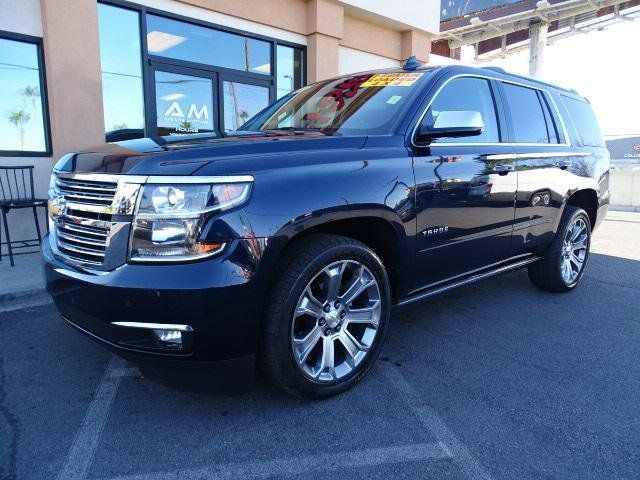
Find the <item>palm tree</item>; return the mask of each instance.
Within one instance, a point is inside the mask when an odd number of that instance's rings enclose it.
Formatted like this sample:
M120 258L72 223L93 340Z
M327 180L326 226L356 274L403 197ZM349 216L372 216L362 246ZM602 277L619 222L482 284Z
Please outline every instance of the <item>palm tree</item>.
M21 95L22 95L26 98L31 100L32 105L34 112L36 108L36 102L40 97L40 92L38 87L32 86L27 86L21 91Z
M24 126L30 119L30 114L23 110L19 110L17 111L11 111L8 116L9 123L15 124L14 125L18 131L20 138L20 150L25 151L25 131Z
M240 125L245 124L249 117L249 113L245 110L240 110L238 114L238 118L240 119Z

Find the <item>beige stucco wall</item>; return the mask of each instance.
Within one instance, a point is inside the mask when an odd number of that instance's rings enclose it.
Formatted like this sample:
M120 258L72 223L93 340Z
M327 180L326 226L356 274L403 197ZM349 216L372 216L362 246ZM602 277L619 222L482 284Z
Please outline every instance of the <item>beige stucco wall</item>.
M343 46L375 54L389 58L400 59L402 52L402 32L391 29L380 25L372 24L362 19L349 16L345 16L344 23L345 27L341 43Z
M0 12L3 12L0 16L0 30L34 36L42 36L42 28L40 10L40 0L0 0Z
M241 18L306 35L307 34L306 21L307 2L303 0L178 0L178 2L197 6Z
M97 3L89 0L41 0L45 60L54 158L67 151L99 144L104 142L104 117L103 113L97 14Z

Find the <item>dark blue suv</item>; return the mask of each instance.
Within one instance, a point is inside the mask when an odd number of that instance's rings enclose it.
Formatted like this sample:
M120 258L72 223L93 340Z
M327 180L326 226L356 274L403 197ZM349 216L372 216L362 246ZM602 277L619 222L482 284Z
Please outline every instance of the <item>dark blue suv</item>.
M370 370L383 344L392 309L489 276L526 267L535 286L553 292L569 292L579 284L588 261L591 233L605 216L609 197L609 157L590 104L575 92L497 70L456 66L424 68L409 64L404 68L351 75L309 85L275 102L232 134L132 140L66 155L57 163L51 180L49 210L51 232L43 244L48 290L67 322L129 359L200 365L232 360L260 366L282 389L312 397L332 395L350 387Z

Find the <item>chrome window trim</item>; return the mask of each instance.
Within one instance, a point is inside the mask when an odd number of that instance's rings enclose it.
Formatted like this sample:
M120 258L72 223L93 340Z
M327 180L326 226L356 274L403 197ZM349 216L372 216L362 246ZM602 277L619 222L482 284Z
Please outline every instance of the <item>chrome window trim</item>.
M508 142L487 142L489 143L475 142L466 143L464 142L439 143L428 144L429 147L487 146L502 146L521 147L525 146L546 147L568 147L572 146L568 134L564 120L553 97L547 89L541 87L533 86L523 83L510 80L506 80L474 73L456 74L447 79L436 91L423 110L412 130L411 135L411 146L424 149L425 145L416 144L415 139L417 130L432 104L444 88L452 81L459 78L477 78L486 80L512 84L521 87L533 89L547 94L544 98L549 98L561 126L565 141L564 143L530 143Z
M582 157L592 155L587 152L546 152L517 153L501 154L492 154L486 155L486 160L510 160L536 158L545 158L568 157Z

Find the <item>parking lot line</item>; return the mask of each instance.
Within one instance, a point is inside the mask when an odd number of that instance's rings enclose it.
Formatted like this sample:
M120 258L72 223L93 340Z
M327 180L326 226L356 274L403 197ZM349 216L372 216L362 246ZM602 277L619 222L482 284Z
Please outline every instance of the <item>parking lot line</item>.
M59 480L76 480L85 479L90 467L112 404L116 396L119 385L123 376L131 375L130 368L126 368L126 362L118 357L112 356L97 388L80 427L76 434L61 470L57 478Z
M397 367L383 363L382 368L385 375L399 391L403 394L404 400L421 422L436 438L443 446L452 459L461 469L467 478L474 480L492 480L491 476L482 465L469 451L439 417L433 409L426 404L424 400L402 374Z
M419 443L401 446L382 447L327 454L285 457L271 460L236 463L220 464L193 469L180 470L167 472L154 472L113 477L107 480L182 480L207 479L211 480L244 479L251 479L297 475L328 471L346 468L363 468L388 464L441 459L446 459L451 456L439 441L434 443Z

